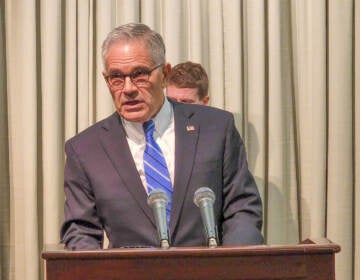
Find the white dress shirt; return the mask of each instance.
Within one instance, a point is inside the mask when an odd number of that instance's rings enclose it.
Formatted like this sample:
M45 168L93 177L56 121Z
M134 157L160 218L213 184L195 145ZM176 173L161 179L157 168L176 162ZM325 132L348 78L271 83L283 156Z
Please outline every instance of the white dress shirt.
M174 117L172 106L165 97L165 101L158 114L153 119L155 126L155 130L153 135L155 140L160 147L165 158L173 186L174 181L175 147ZM130 122L122 118L122 121L126 132L127 138L131 153L134 160L142 182L145 189L147 191L145 174L144 171L143 155L146 147L146 141L142 123Z

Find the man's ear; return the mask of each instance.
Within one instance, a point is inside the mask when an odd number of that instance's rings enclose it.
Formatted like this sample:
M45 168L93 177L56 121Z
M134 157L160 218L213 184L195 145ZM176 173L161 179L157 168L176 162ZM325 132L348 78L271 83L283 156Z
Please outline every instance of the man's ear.
M172 68L171 69L171 64L169 63L165 63L162 68L163 76L164 74L163 85L161 86L166 87L167 79L170 73Z
M200 101L204 104L202 105L208 105L209 99L209 95L207 95Z

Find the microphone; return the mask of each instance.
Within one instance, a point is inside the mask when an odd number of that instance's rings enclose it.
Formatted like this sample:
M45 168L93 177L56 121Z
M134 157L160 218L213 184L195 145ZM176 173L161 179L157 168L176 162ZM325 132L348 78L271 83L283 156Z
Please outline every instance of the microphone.
M148 197L147 201L148 205L152 208L156 223L158 236L160 243L160 247L163 249L168 249L169 247L169 237L167 225L166 212L166 206L169 200L168 196L166 194L163 190L157 189L153 189L155 190L151 191Z
M194 202L200 209L201 216L205 231L209 247L213 248L217 246L217 238L215 222L213 205L215 200L215 194L210 188L206 187L200 187L194 194Z

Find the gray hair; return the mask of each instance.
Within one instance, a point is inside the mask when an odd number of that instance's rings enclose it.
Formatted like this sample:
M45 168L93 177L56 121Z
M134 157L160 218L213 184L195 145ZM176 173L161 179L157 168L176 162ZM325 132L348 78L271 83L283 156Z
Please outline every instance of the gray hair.
M154 31L144 24L138 23L130 23L128 24L122 25L115 28L110 32L104 41L102 45L102 57L104 69L106 69L106 62L108 51L110 47L113 43L120 42L125 42L134 41L138 40L144 42L149 52L151 58L154 64L158 64L165 63L165 45L162 38L160 34Z

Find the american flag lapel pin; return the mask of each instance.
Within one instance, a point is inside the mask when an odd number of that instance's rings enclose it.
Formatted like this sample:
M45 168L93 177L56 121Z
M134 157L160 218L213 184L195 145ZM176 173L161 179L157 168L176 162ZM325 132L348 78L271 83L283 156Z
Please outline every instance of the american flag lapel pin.
M195 130L195 126L191 125L187 125L186 127L186 131L189 132L194 132Z

